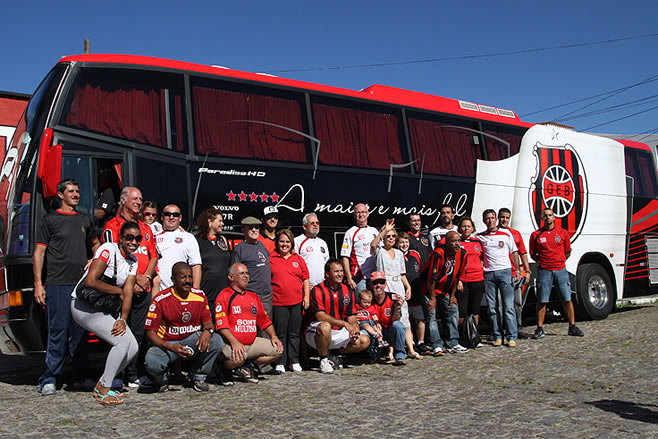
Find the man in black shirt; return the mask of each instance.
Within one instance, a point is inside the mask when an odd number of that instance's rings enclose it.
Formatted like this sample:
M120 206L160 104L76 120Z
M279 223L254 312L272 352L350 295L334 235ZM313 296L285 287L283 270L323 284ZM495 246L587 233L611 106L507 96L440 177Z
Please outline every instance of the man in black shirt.
M431 246L430 238L428 234L421 231L422 226L420 214L408 214L407 223L409 230L408 232L411 250L415 250L420 256L420 265L421 267L428 261L429 256L433 249Z
M55 394L57 376L61 374L67 350L75 358L74 365L80 367L84 360L80 361L78 357L80 353L78 349L84 330L73 321L70 310L71 294L75 286L82 276L87 262L87 251L89 244L94 252L99 246L99 242L93 235L93 227L90 217L75 212L80 198L79 184L75 180L67 179L59 182L57 186L58 196L61 201L61 207L45 216L38 232L33 256L34 298L38 304L46 307L48 326L48 338L45 357L46 369L44 373L39 379L39 389L42 396ZM45 256L48 261L45 289L42 280L42 272Z

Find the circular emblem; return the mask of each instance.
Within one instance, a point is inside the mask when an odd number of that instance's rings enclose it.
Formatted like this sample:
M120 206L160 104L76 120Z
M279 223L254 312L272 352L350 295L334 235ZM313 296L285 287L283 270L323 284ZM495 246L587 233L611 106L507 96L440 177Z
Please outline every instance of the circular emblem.
M384 315L387 317L390 317L391 313L391 309L390 308L386 308L384 311Z
M321 247L320 249L323 254L327 252L326 251L324 247Z
M423 236L420 239L421 244L425 246L429 246L429 241L427 237Z
M225 251L228 250L228 246L224 239L219 238L218 241L217 245L220 249Z
M545 205L553 210L556 217L561 218L569 214L574 205L574 185L572 177L568 171L562 165L552 165L546 171L543 176L542 183L543 190L542 195Z
M257 316L257 307L254 305L253 304L250 308L251 313L253 316Z
M264 254L260 251L258 253L258 257L261 261L262 262L266 262L266 258Z
M149 307L149 311L152 312L154 312L156 310L156 306L155 304L151 304Z
M150 234L146 233L143 234L143 235L146 240L146 241L150 241Z
M192 316L191 312L187 311L184 311L181 316L181 318L182 322L187 323L191 320Z
M503 246L504 248L504 243L503 241L499 241L498 243L498 247L502 248Z
M293 260L292 265L294 268L299 268L299 263L295 261L294 262Z
M222 307L221 304L217 304L215 309L217 313L220 313L222 311Z
M350 297L349 296L345 296L344 298L343 296L343 303L346 305L348 305L350 301Z
M561 237L560 235L556 235L555 238L554 237L556 243L560 243L561 241Z
M175 243L179 244L183 242L183 239L180 237L176 237L175 239Z

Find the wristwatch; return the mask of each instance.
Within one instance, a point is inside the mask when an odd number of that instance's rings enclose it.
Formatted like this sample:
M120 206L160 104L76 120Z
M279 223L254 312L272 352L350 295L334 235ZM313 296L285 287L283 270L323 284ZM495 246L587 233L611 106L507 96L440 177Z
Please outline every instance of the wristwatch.
M203 328L204 331L208 331L211 335L214 334L214 329L211 327L206 327L208 328Z

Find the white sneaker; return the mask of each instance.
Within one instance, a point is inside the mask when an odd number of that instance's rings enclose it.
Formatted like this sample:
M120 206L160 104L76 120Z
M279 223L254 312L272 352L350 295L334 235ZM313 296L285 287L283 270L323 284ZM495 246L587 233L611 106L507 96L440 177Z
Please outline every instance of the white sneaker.
M436 357L443 356L443 350L441 347L437 347L432 350L432 355Z
M47 396L52 395L56 393L56 388L55 384L51 383L46 383L48 384L44 384L40 389L40 392L41 396Z
M325 357L320 362L320 372L323 373L333 373L334 369L329 359Z
M276 365L276 371L282 373L282 374L286 372L285 367L284 365Z
M134 381L130 380L128 382L128 387L131 388L139 388L141 383L141 380L138 378L137 377Z
M295 372L302 372L303 369L299 363L293 363L291 366L292 371Z
M453 347L448 349L448 352L452 354L464 354L468 352L469 350L459 344L458 344Z

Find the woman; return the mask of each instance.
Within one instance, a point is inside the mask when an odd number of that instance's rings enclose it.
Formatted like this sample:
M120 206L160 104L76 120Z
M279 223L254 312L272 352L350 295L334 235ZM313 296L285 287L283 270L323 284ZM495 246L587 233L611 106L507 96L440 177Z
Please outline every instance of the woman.
M224 225L222 212L212 207L205 210L197 217L196 226L199 233L197 236L202 263L202 275L201 288L205 294L211 307L212 307L220 291L229 286L227 276L231 255L231 251L225 237L221 235Z
M484 284L483 257L483 252L480 240L470 238L475 232L474 222L468 217L462 217L458 224L458 230L461 235L462 242L462 246L466 251L466 271L459 282L456 294L459 308L459 325L463 323L465 317L469 315L473 315L476 322L479 323L479 313L482 300L485 290Z
M394 226L394 219L389 219L371 243L371 252L376 256L377 270L383 272L386 277L386 286L385 291L392 294L395 297L402 297L405 301L402 307L400 321L405 325L405 341L410 358L418 359L423 358L414 350L413 336L410 323L408 306L407 302L411 297L411 287L406 276L406 267L403 253L398 249L393 247L397 244L398 236ZM378 245L383 241L383 246Z
M98 403L108 406L124 404L123 395L110 389L113 380L138 353L138 345L126 321L131 309L133 293L137 269L137 259L132 253L137 251L142 239L138 224L134 222L125 222L121 228L119 243L106 243L98 248L91 264L77 285L84 282L84 286L106 294L120 295L121 307L118 319L108 313L96 310L76 296L77 286L72 293L71 309L74 320L83 328L94 333L112 346L107 356L103 374L94 388L94 397ZM115 279L116 285L108 283L101 277Z
M302 309L308 309L310 301L310 288L309 273L304 259L293 251L294 241L294 235L287 229L283 229L276 232L275 245L275 250L270 254L271 276L273 295L273 322L275 331L284 346L284 351L277 361L275 370L276 374L284 373L286 364L290 364L290 369L294 372L300 372L302 369L299 363L300 330L302 323Z
M145 223L150 226L154 236L162 232L163 228L161 224L157 221L158 210L157 205L154 201L144 201L142 211L139 216L139 219Z

